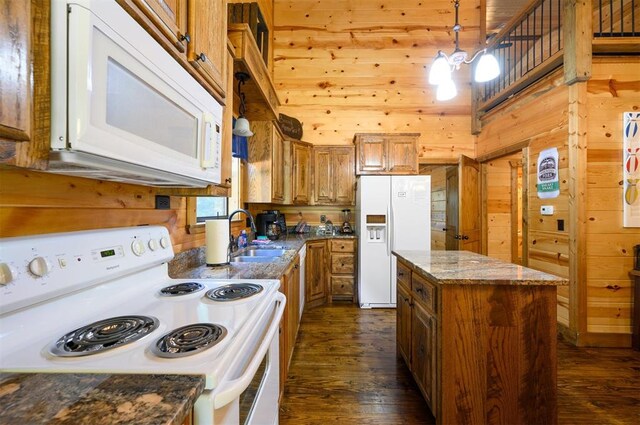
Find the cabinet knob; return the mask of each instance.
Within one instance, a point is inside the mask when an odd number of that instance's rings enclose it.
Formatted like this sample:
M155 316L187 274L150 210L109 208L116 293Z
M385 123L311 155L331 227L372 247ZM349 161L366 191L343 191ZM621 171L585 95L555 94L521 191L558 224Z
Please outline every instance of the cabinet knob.
M398 276L404 276L404 272L398 272Z
M461 238L463 240L467 240L470 238L466 235L462 235Z
M225 182L230 184L232 181L232 179L233 178L229 177L225 179Z
M418 293L422 293L423 291L423 289L421 288L417 288L416 291Z
M461 239L461 236L460 235L456 235L455 234L454 239L459 240Z
M443 230L441 231L445 231L446 233L447 229L446 227L441 229Z
M204 53L200 53L196 58L196 60L199 60L203 62L206 62L207 58L205 54Z
M185 42L189 43L191 42L190 35L187 33L183 34L185 35L180 35L180 41L187 41Z

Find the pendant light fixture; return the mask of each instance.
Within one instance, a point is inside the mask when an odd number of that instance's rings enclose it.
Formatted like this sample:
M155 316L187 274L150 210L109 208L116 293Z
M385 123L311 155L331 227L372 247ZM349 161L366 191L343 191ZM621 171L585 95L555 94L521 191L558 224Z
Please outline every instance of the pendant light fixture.
M242 86L246 81L250 79L249 74L242 72L236 72L234 75L238 82L238 94L240 98L239 117L236 121L232 133L237 136L248 137L253 136L253 133L250 128L249 122L244 115L246 111L245 100L245 95L242 91Z
M430 84L438 86L436 94L436 99L442 101L451 99L457 95L457 90L455 84L452 79L452 74L454 70L459 70L462 64L470 64L480 55L480 59L475 69L474 80L477 82L486 82L492 80L497 77L500 73L499 65L495 57L485 49L479 50L469 60L467 52L459 48L459 32L462 28L458 18L459 0L454 0L455 14L455 23L452 29L455 33L455 51L449 55L439 50L437 55L430 69L428 80Z

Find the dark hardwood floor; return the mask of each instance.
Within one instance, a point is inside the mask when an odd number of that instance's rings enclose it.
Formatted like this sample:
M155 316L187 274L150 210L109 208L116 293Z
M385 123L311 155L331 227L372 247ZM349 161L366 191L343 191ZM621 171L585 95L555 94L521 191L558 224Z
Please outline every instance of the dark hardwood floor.
M435 422L410 374L402 361L396 357L395 340L395 309L362 310L352 305L334 305L305 310L280 410L280 425L345 424L431 424ZM558 423L563 424L640 424L640 353L627 349L595 349L577 348L558 342Z

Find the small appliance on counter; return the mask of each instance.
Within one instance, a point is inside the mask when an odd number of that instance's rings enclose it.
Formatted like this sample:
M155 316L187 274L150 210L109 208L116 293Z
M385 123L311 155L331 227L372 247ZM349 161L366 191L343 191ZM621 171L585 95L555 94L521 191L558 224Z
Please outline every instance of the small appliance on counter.
M343 211L342 209L343 217L343 223L341 227L341 233L344 234L352 234L353 230L350 224L350 209L344 209Z
M273 240L278 240L281 234L286 234L287 230L286 225L285 215L280 213L278 210L267 210L262 213L257 214L256 216L257 236L266 236ZM277 226L269 226L274 224Z

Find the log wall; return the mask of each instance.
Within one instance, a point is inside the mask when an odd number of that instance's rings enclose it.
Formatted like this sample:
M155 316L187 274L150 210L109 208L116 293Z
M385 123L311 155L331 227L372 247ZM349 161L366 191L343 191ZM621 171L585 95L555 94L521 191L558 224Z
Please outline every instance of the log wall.
M454 37L450 29L454 22L454 8L449 0L436 0L427 2L314 0L275 0L274 79L283 105L280 111L297 118L303 123L304 140L314 144L351 144L355 133L370 132L421 132L419 152L421 158L457 158L460 153L475 157L475 138L470 133L470 104L469 67L465 65L453 75L459 91L458 97L449 102L435 102L435 88L427 84L428 69L439 48L449 53L454 50ZM460 34L462 48L473 51L479 40L479 10L473 2L462 2L460 6L460 21L464 29Z

